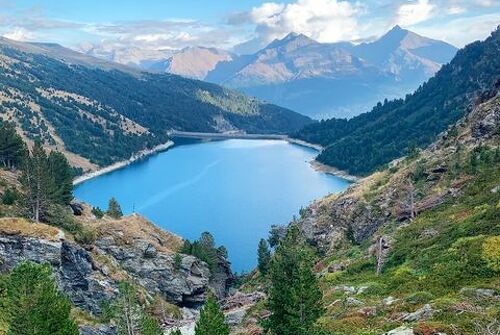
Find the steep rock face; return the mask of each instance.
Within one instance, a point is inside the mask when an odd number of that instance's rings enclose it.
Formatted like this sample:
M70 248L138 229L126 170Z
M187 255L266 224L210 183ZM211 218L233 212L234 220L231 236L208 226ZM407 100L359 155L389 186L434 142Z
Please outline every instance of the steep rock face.
M10 235L0 234L0 271L4 273L24 261L31 261L39 263L48 263L53 266L57 282L63 292L67 294L75 305L94 314L100 314L100 305L103 300L111 299L116 292L117 282L103 275L94 265L88 252L76 245L65 241L53 241L18 235Z
M210 279L209 285L212 290L219 300L227 297L229 289L229 285L233 282L235 278L233 274L231 269L230 264L225 258L218 256L218 265L216 270L212 275Z
M168 300L181 306L196 307L204 302L210 276L210 272L206 264L191 256L187 256L183 255L181 264L179 268L175 270L174 261L174 254L168 254L160 252L150 243L143 240L138 240L126 245L121 245L110 236L96 240L96 246L110 256L133 278L151 294L159 293L166 297Z
M53 266L56 279L61 290L67 294L75 305L95 315L100 315L102 302L112 299L116 294L119 281L130 280L144 288L149 295L159 294L168 301L182 307L198 307L204 303L207 293L211 288L221 299L226 296L228 286L233 277L228 262L221 257L217 273L211 275L208 265L195 257L175 253L182 241L179 237L162 230L138 215L134 215L120 220L105 219L101 221L87 222L90 228L96 227L97 238L94 244L84 248L66 239L64 233L56 228L42 224L36 224L20 219L0 219L0 272L6 272L25 260L40 263L48 263ZM88 220L88 208L83 208L83 220ZM175 260L180 256L180 262Z

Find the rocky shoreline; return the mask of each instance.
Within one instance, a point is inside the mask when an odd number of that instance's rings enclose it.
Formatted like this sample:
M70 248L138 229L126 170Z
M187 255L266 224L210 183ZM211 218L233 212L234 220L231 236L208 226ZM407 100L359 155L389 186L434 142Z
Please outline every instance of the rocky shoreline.
M135 154L127 160L117 162L113 164L91 172L86 173L78 177L73 180L73 185L77 185L86 181L105 174L118 170L127 166L139 160L157 153L168 150L170 148L174 145L174 141L169 141L159 145L151 149L143 150Z
M336 176L347 180L353 182L357 182L363 178L351 175L346 172L330 166L321 163L315 160L311 160L310 165L317 171L318 171Z

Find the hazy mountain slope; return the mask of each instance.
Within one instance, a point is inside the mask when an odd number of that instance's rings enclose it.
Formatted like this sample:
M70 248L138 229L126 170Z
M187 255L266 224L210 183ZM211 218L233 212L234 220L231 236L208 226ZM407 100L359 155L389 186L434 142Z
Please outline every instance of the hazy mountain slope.
M0 84L1 114L4 119L14 121L27 138L43 140L44 144L62 147L69 152L91 160L79 165L76 158L73 163L89 169L92 162L101 165L128 158L133 153L166 141L167 131L171 129L190 131L214 132L237 129L248 132L281 133L292 131L310 122L308 118L283 108L267 104L215 85L171 75L144 73L116 64L110 63L57 46L25 44L2 39L0 45Z
M344 49L333 45L321 44L301 34L292 33L281 40L276 40L254 55L238 57L231 62L222 62L211 72L207 75L206 80L218 83L230 87L236 88L250 95L256 96L269 101L278 102L288 107L292 106L303 113L317 117L328 115L334 109L342 115L348 115L353 106L366 104L365 98L370 95L373 99L380 96L380 85L393 83L393 76L382 71Z
M366 174L398 157L403 156L412 145L425 146L434 140L435 136L464 115L476 97L483 91L492 88L500 79L500 59L497 54L500 49L500 32L498 28L489 38L482 42L475 42L460 50L451 62L445 66L432 78L404 100L389 101L375 106L371 112L363 114L348 121L333 119L308 126L294 136L307 141L321 144L327 148L317 157L319 161L356 174Z
M275 40L262 50L250 55L234 55L220 50L196 47L183 49L156 61L145 55L143 63L138 59L134 62L144 70L165 72L164 71L205 80L240 90L245 93L316 118L341 117L351 117L359 114L385 98L401 97L415 89L438 70L441 65L451 60L457 49L449 44L423 37L397 26L374 42L357 45L347 42L328 44L319 43L302 34L292 33L280 40ZM93 48L90 53L100 56ZM116 56L113 60L125 63ZM112 52L123 52L124 50L117 49ZM135 50L131 49L130 53L137 54Z
M117 63L141 69L146 69L155 64L164 60L172 55L176 51L171 49L161 50L146 50L141 48L126 46L128 47L115 47L117 46L103 44L99 45L88 44L84 43L77 48L80 52L90 56L100 58L110 62Z
M115 47L107 45L84 45L79 46L79 50L87 55L100 58L109 61L134 67L140 69L153 72L177 74L190 78L199 79L204 79L209 71L213 70L219 62L231 60L235 56L226 51L214 48L196 47L187 47L180 50L153 50L130 47Z
M458 49L447 43L427 38L397 26L396 25L393 29L376 41L369 43L364 43L352 47L351 52L357 56L382 69L395 75L398 81L414 83L418 84L431 76L440 68L442 64L446 63L452 59Z
M456 48L446 43L426 38L397 26L374 42L355 45L348 43L321 44L301 34L290 34L281 40L277 40L254 55L241 57L230 62L222 62L207 76L207 80L238 89L248 94L289 107L317 118L329 116L346 117L357 115L382 99L398 97L413 89L436 72L442 64L448 62L456 52Z
M165 60L153 63L145 68L152 71L164 72L176 74L191 78L199 79L203 80L207 75L211 71L215 68L218 63L232 60L233 56L228 52L214 48L192 47L188 47L176 52Z

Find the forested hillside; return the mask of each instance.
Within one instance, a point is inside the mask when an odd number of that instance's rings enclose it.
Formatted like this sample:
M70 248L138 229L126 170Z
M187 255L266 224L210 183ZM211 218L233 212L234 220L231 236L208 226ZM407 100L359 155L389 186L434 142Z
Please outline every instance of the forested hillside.
M499 334L500 326L500 248L500 96L497 89L496 95L479 99L472 111L442 134L437 141L424 150L417 150L392 165L363 179L341 194L333 194L317 201L300 211L300 216L286 226L272 229L267 243L262 241L258 251L259 269L244 286L242 290L267 292L268 299L255 305L246 316L239 334L258 334L259 325L277 334L332 335L432 335L440 334L471 335Z
M296 130L310 122L308 118L283 108L264 103L218 86L173 75L150 74L128 71L124 67L97 61L93 64L93 58L53 46L24 44L0 39L0 116L5 120L14 122L26 140L39 140L45 145L80 157L69 158L73 164L87 168L128 158L135 152L167 141L167 130L215 132L237 130L255 133L285 133Z
M293 136L306 141L321 144L327 148L316 158L321 162L357 175L366 175L394 159L404 155L415 146L422 147L432 142L437 135L464 115L469 109L472 103L486 90L490 89L500 80L500 58L497 53L500 48L500 29L496 29L489 38L482 42L475 42L460 50L452 61L446 65L433 77L412 94L407 95L405 99L395 100L377 104L371 111L349 120L341 119L331 119L307 126Z

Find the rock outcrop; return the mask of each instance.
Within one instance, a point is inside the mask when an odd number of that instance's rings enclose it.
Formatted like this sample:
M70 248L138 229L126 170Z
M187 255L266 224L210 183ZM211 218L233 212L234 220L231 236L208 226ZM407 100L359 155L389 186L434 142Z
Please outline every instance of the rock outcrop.
M183 241L179 237L162 230L138 215L134 215L117 220L105 219L98 221L89 219L86 209L82 207L82 218L89 229L94 229L97 236L94 244L83 247L71 240L60 229L42 224L35 224L22 219L0 219L0 272L6 272L25 260L52 265L57 282L62 291L68 294L74 305L94 315L100 315L102 302L112 299L116 295L119 281L129 280L139 285L151 296L158 294L167 301L181 307L196 308L204 303L208 291L213 290L219 297L225 297L232 275L229 263L221 257L218 272L212 275L206 263L192 256L175 253ZM83 330L92 335L90 328Z
M0 271L4 273L24 261L31 261L39 263L49 263L54 269L56 279L62 291L67 294L75 305L93 314L100 314L100 306L102 301L113 297L117 289L117 282L102 274L94 265L88 252L77 245L66 241L54 241L18 235L8 235L0 234Z

